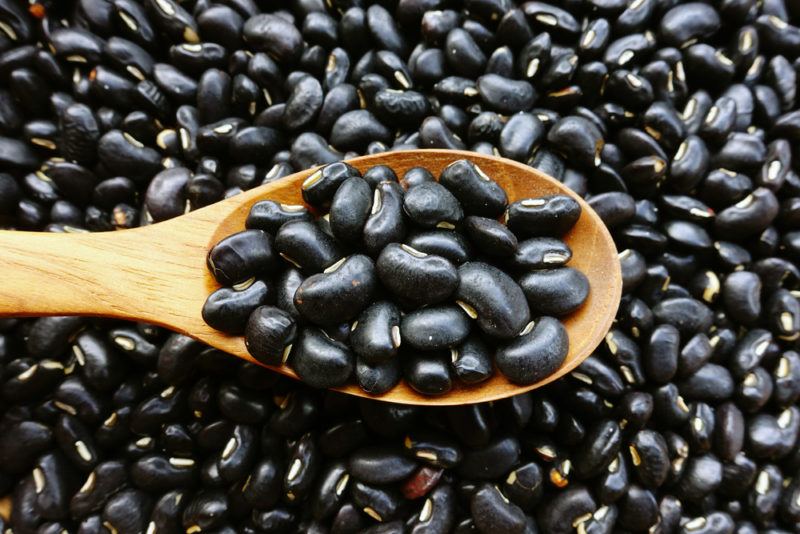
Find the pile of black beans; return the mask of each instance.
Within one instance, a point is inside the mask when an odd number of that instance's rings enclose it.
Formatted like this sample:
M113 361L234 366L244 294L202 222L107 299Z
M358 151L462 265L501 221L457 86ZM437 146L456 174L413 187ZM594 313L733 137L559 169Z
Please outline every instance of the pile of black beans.
M443 408L400 406L319 391L150 325L67 317L0 321L0 493L13 501L12 519L1 525L17 534L82 533L435 532L796 534L800 513L800 355L795 351L800 330L800 175L800 104L797 93L800 11L797 1L553 0L386 0L375 4L354 0L41 0L0 0L0 224L6 228L47 231L107 231L169 219L283 175L353 155L396 148L449 147L496 153L544 170L586 198L607 224L619 246L625 289L616 323L603 344L575 373L543 389L489 404Z
M269 365L289 365L305 383L321 389L346 385L354 374L358 385L370 394L384 394L398 384L402 375L413 389L425 395L441 395L452 390L453 376L468 386L490 379L494 366L513 383L531 385L554 373L563 363L569 348L569 336L559 318L582 306L589 293L589 279L579 270L565 266L573 252L560 238L572 229L582 213L579 203L568 195L552 195L518 200L510 204L503 188L475 164L462 158L446 166L437 180L425 167L412 167L400 180L390 166L371 166L364 174L345 162L331 163L312 173L300 187L304 202L320 216L316 221L307 207L264 200L253 205L245 222L247 229L224 238L210 249L206 266L222 286L209 296L203 308L203 319L214 328L232 334L243 334L248 351L257 361Z

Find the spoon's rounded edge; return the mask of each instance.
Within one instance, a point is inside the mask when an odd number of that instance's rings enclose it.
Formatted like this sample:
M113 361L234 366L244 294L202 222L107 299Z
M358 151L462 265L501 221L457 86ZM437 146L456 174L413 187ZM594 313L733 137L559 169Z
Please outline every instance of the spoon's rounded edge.
M457 383L449 393L439 396L427 396L417 393L403 381L387 393L377 396L366 393L354 383L334 390L361 397L402 404L447 406L498 400L539 388L568 374L587 358L601 342L612 324L618 308L622 290L621 271L615 244L603 222L584 200L562 183L524 164L507 159L466 151L426 149L382 153L345 160L362 172L374 165L384 164L393 168L400 177L411 166L424 166L436 175L448 164L460 159L472 160L505 188L510 202L522 198L552 194L565 194L575 199L582 207L582 214L575 226L564 238L574 252L570 265L583 271L590 280L590 295L582 308L562 320L569 334L570 348L565 361L557 372L534 384L520 386L510 382L498 372L485 382L469 387ZM227 213L216 210L219 224L208 244L208 248L227 235L242 230L251 205L258 200L270 199L286 203L303 203L299 187L303 180L320 167L315 167L248 191L213 206L226 205ZM185 333L219 349L296 379L297 375L287 366L275 367L262 365L248 354L241 336L229 336L206 328L199 332L189 331ZM220 286L206 271L206 285L209 293ZM518 175L528 176L529 180L513 180Z

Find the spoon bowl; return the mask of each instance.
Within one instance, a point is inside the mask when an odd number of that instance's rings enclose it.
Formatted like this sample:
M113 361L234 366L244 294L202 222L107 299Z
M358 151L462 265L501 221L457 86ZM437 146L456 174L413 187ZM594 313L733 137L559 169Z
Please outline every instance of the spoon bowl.
M59 234L32 232L0 231L0 272L4 278L0 288L0 317L23 316L80 315L142 321L162 326L192 337L218 349L262 366L248 354L242 336L232 336L215 330L202 321L201 310L207 296L220 286L205 267L208 250L224 237L244 229L245 220L253 203L268 199L287 204L302 204L301 184L315 169L310 168L168 221L120 232ZM540 387L569 373L593 352L612 324L621 296L621 273L615 244L599 216L568 187L532 168L510 160L463 151L443 150L415 150L376 154L347 160L362 172L375 165L388 165L400 176L413 166L424 166L436 176L449 164L460 159L470 159L504 188L510 201L552 194L567 194L578 202L583 210L577 223L563 239L574 252L569 265L582 271L590 282L590 293L582 308L562 319L569 335L570 351L559 370L538 383L524 386L513 384L497 372L488 380L475 386L456 385L449 393L435 397L422 396L402 382L384 395L374 397L353 384L337 389L345 393L399 403L427 405L452 405L497 400ZM286 365L269 368L296 379L298 376Z

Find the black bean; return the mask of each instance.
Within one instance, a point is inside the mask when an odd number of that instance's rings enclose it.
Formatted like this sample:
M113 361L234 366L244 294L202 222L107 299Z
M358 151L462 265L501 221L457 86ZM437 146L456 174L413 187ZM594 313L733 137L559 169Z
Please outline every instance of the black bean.
M422 94L415 91L402 91L391 89L382 89L375 94L373 102L377 116L385 123L394 124L401 124L412 127L418 126L430 111L430 105L427 99Z
M428 182L410 188L405 195L403 202L403 209L412 221L424 227L437 227L451 229L463 219L463 209L455 196L443 186L436 182Z
M506 218L509 228L519 236L553 236L558 237L569 231L577 221L580 216L581 210L576 201L566 195L552 195L533 199L522 200L512 203L508 208Z
M231 235L213 246L207 258L208 267L217 280L224 285L236 285L256 276L269 273L275 269L277 261L273 250L272 239L269 234L260 230L249 230Z
M403 302L412 303L416 305L434 304L446 300L455 290L459 282L458 274L455 267L449 260L436 255L429 255L406 245L399 245L395 243L385 247L377 259L376 264L378 276L385 287Z
M403 214L403 203L404 193L402 188L398 183L390 181L382 181L375 188L370 214L365 223L363 233L365 246L371 255L377 256L384 247L391 243L401 241L406 233L406 226Z
M529 110L536 98L535 90L528 82L515 80L496 74L487 74L477 79L477 86L482 101L489 108L502 113L510 114Z
M737 271L727 276L723 284L722 293L722 300L725 306L725 310L732 319L746 325L753 324L758 318L761 312L761 282L756 274L748 271Z
M352 329L349 341L355 353L368 364L376 364L386 362L396 355L397 350L401 343L400 326L400 313L395 305L387 301L379 301L369 306L358 318Z
M273 306L261 306L253 311L249 317L245 331L245 343L250 354L260 362L271 365L277 365L285 362L289 350L296 333L296 323L289 313Z
M719 401L727 399L732 395L734 387L733 380L730 374L725 368L715 364L707 364L702 367L693 375L683 380L679 383L681 394L690 400Z
M156 454L141 456L130 468L130 475L133 482L139 489L150 492L161 492L177 488L190 486L194 481L195 476L194 459L174 457L170 458Z
M344 113L334 123L331 130L331 143L337 148L345 150L361 150L370 142L374 140L387 143L391 140L391 132L373 114L366 110L355 110Z
M438 395L446 393L452 388L452 384L447 353L440 351L433 351L426 346L425 352L419 352L412 355L407 353L403 355L405 361L403 370L406 381L415 390L426 395ZM440 345L444 343L442 337L432 339L430 335L425 341L430 345ZM436 311L436 307L431 309Z
M530 311L522 289L507 274L488 264L477 262L468 262L458 268L459 283L455 295L457 301L471 317L477 319L479 327L487 334L502 339L510 339L518 335L528 323L530 316Z
M346 382L352 373L354 365L354 356L346 345L330 338L320 329L309 327L301 330L295 343L293 344L288 363L296 371L303 381L314 387L323 388L340 386Z
M769 414L758 414L747 423L746 449L755 459L778 459L783 457L788 453L798 437L800 430L800 413L795 406L782 410L777 417Z
M433 350L453 347L461 343L469 333L470 327L469 318L465 312L456 305L440 305L420 309L403 316L400 323L401 339L412 347L421 350Z
M139 532L145 529L152 505L150 498L141 491L131 489L121 491L110 498L106 504L102 514L104 523L111 526L120 533L131 533Z
M358 506L363 512L374 520L382 523L391 520L396 516L400 503L400 497L392 490L372 486L359 482L354 482L349 489L352 496L354 504Z
M360 240L364 226L369 216L372 204L372 192L367 181L357 176L352 176L342 183L333 198L330 209L330 218L331 228L334 234L341 242L354 242Z
M102 510L109 497L124 487L126 482L126 470L124 464L118 461L108 461L100 464L90 473L79 490L72 496L69 507L73 517L82 518Z
M616 457L621 445L621 430L615 421L601 421L594 425L588 433L582 443L576 451L572 458L572 462L575 469L575 475L580 478L587 478L595 476L605 470L610 462Z
M620 526L636 529L646 529L656 524L659 519L658 503L651 491L642 488L636 485L632 485L626 495L621 498L618 522Z
M183 511L183 502L187 497L187 492L183 490L173 490L165 493L154 503L147 528L154 528L160 531L172 533L180 531L181 516Z
M456 348L451 348L451 357L453 370L458 378L466 384L477 384L489 378L492 372L492 355L489 348L478 336L472 335L465 340L461 345Z
M67 459L72 462L75 466L84 471L89 471L97 464L99 457L98 450L89 429L77 418L64 414L59 416L54 429L54 434L57 442Z
M506 207L507 199L505 191L476 165L468 160L457 160L442 171L439 182L453 193L468 214L486 217L498 217Z
M473 520L478 528L483 532L496 531L522 533L525 528L525 515L521 508L510 502L497 487L489 484L484 484L473 494L470 500L470 508Z
M688 41L708 36L714 33L720 27L720 18L716 11L705 4L697 2L676 7L667 12L661 21L660 30L663 37L668 44L678 46L683 45Z
M556 371L561 365L568 351L569 344L567 334L562 324L552 317L541 317L524 329L523 334L505 346L501 347L496 354L496 364L501 372L508 378L516 383L527 384L536 382Z
M275 290L260 280L246 281L246 282L237 288L224 287L217 290L208 297L202 311L203 318L207 323L216 329L231 333L241 333L247 317L259 306L265 304Z
M385 448L372 447L362 449L351 455L348 461L348 473L357 480L369 484L382 485L402 480L409 476L417 467L416 462L405 457L402 452Z
M592 514L597 508L596 502L586 487L576 486L557 494L544 506L539 509L538 523L545 532L556 533L566 533L570 531L572 522L586 514Z
M471 242L482 252L488 255L496 257L506 257L512 255L517 250L518 241L516 237L506 226L491 218L475 216L469 216L464 219L464 229Z
M380 362L372 364L365 362L361 357L357 357L355 372L357 382L362 389L370 394L379 395L391 390L401 380L401 365L398 359L392 359L385 362Z
M704 333L699 333L689 339L681 350L678 360L678 371L680 376L687 376L693 374L710 360L713 354L713 348L708 337Z
M344 463L336 462L327 466L321 475L321 482L315 489L312 499L312 512L314 517L318 520L322 520L327 518L336 511L346 497L346 490L350 480L350 476Z
M519 283L527 299L533 314L560 316L570 313L580 307L587 298L589 291L589 282L585 275L579 271L569 267L532 271L520 278Z
M456 496L451 486L443 484L435 488L423 504L419 514L413 517L414 521L411 525L411 532L417 534L422 532L441 533L449 532L452 528L455 522L455 508Z
M384 181L397 182L398 178L395 172L389 167L385 165L376 165L367 170L364 174L363 177L369 184L372 189L376 189L379 184Z
M713 455L709 454L699 456L691 457L686 461L686 466L676 488L678 495L686 499L699 499L716 489L722 481L722 465Z
M511 116L501 130L498 141L500 153L505 157L519 161L526 162L533 151L545 137L545 128L540 119L531 113L521 112Z
M321 272L337 262L343 257L335 240L321 229L319 225L307 220L292 220L282 225L275 236L275 248L281 257L293 265L310 273Z
M523 10L530 23L543 30L550 31L563 37L576 37L580 30L579 24L569 12L553 5L542 2L530 2L523 5Z
M322 273L313 275L303 281L296 291L294 298L294 305L303 317L317 324L329 325L352 320L369 304L376 289L377 281L375 266L370 258L363 255L354 255L343 259L326 268Z
M173 386L170 386L143 400L131 411L129 429L138 434L152 434L158 431L161 425L169 421L181 411L188 395L185 389L178 389Z
M620 376L614 368L597 357L589 356L571 376L576 379L589 385L603 395L611 397L617 397L621 395L624 390L624 385Z
M243 27L243 38L254 47L269 54L281 64L292 64L299 60L302 49L302 36L295 26L281 17L269 14L261 14L249 17Z

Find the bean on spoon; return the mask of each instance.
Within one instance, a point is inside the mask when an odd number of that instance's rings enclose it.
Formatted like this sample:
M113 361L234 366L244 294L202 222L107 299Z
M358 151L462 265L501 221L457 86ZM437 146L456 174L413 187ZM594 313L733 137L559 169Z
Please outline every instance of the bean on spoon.
M9 231L0 231L0 244L4 251L0 263L5 282L0 285L0 316L81 315L145 321L187 334L228 353L253 362L241 338L216 331L204 322L200 312L207 296L219 286L205 266L209 247L242 229L251 206L258 200L269 199L288 205L303 205L300 186L316 169L309 169L177 218L146 227L112 233L63 235ZM497 374L476 388L456 387L443 396L428 398L417 393L402 383L379 398L397 403L448 405L489 401L514 395L544 385L570 372L593 351L611 325L620 298L621 278L616 248L604 224L586 203L562 184L525 165L499 158L460 151L434 150L381 153L347 161L362 172L376 165L388 165L400 176L411 167L423 165L437 176L448 164L461 159L471 160L501 185L510 201L553 194L570 195L582 206L581 216L565 240L574 254L569 265L585 273L592 290L584 306L564 321L571 344L565 362L555 373L534 384L519 387ZM355 383L338 389L353 395L368 396ZM271 368L288 376L297 377L286 365ZM61 283L55 288L49 284L55 276Z

